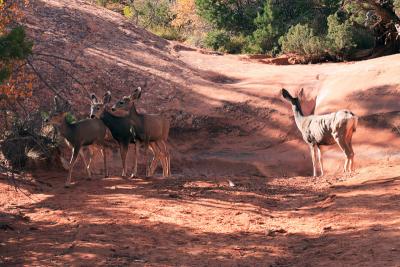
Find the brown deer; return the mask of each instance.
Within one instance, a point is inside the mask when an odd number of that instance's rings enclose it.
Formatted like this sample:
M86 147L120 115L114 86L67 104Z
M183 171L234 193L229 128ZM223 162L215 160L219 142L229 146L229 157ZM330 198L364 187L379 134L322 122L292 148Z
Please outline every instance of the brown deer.
M146 174L151 176L157 166L153 158L152 162L148 166L147 154L148 146L153 142L156 144L162 155L161 163L163 168L163 176L167 177L171 175L170 166L170 156L167 145L167 141L169 133L170 123L167 119L160 115L152 114L142 114L137 112L134 101L141 98L142 89L139 87L133 91L131 95L125 96L112 107L113 112L125 111L129 110L129 116L132 126L132 134L134 134L139 142L143 143L145 148Z
M282 89L282 96L291 103L295 121L298 128L301 132L304 140L310 148L313 166L313 176L317 177L316 156L316 150L317 150L321 173L321 177L323 174L323 164L320 146L327 145L333 145L337 143L346 156L344 167L344 172L351 172L353 169L354 154L352 146L352 138L353 134L356 130L358 119L351 111L343 109L333 113L322 115L316 115L304 116L298 97L292 97L286 89ZM297 96L302 97L304 94L302 88Z
M72 173L78 154L80 155L86 167L89 177L91 176L90 167L91 157L88 165L80 148L94 144L98 144L102 146L102 152L104 160L104 172L106 178L108 176L106 154L105 141L106 127L102 121L98 119L94 120L90 119L85 119L72 123L68 119L68 113L70 109L70 105L67 103L62 103L56 96L54 99L55 105L54 112L51 113L47 121L55 127L59 133L65 140L68 146L72 148L72 155L69 164L69 174L65 186L68 187L71 185Z
M127 172L126 167L126 158L130 143L136 143L136 137L131 131L132 125L130 117L127 115L123 116L119 116L115 115L109 111L109 104L111 100L111 92L107 91L103 97L103 101L99 101L96 95L92 93L91 97L92 103L91 101L90 117L93 119L99 119L103 121L103 122L110 131L113 137L118 143L120 147L120 151L122 162L123 169L122 172L122 177L126 176ZM153 159L152 164L156 163L157 159L161 160L160 157L160 150L154 142L150 142L149 146L153 153ZM131 177L137 176L137 165L138 145L135 145L135 149L136 151L134 161L134 169L131 175Z

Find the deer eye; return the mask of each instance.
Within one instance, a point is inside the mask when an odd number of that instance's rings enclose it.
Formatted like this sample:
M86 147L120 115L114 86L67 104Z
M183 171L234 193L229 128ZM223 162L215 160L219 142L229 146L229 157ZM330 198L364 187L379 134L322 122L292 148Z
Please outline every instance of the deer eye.
M119 104L121 104L121 105L125 103L122 101L120 101Z
M98 110L101 108L99 107L95 108Z

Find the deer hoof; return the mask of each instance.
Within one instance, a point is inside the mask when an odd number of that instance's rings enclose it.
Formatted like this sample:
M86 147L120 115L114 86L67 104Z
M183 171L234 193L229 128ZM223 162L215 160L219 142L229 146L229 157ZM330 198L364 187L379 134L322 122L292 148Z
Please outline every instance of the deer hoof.
M74 184L72 183L66 182L64 185L65 188L69 188Z

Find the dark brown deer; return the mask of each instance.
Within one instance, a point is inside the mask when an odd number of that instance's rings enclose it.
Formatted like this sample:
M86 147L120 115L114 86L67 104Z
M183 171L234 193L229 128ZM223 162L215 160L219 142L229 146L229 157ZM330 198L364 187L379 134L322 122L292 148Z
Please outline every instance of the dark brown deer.
M94 119L101 119L110 131L113 137L119 144L122 163L123 168L122 172L122 176L127 176L126 163L126 158L130 143L136 143L136 139L135 135L131 133L132 124L129 116L117 116L110 112L109 104L111 100L111 92L107 91L105 95L103 96L103 100L100 102L95 94L91 95L92 102L91 105L90 117ZM153 161L160 159L160 152L157 146L154 142L152 142L149 144L154 156ZM137 158L139 146L135 145L135 149L136 151L134 161L134 169L132 173L131 177L137 176Z
M125 111L129 110L129 117L133 127L132 132L136 137L138 141L144 144L145 150L146 172L147 175L152 175L157 165L154 165L154 157L150 165L148 165L147 154L148 146L153 142L156 144L162 155L161 163L163 168L163 176L166 177L171 175L170 166L170 154L167 145L167 141L169 133L170 123L167 119L160 115L152 114L142 114L137 112L134 101L141 97L142 89L139 87L133 91L131 95L125 96L112 107L113 112Z
M298 128L302 134L304 140L309 146L311 153L313 168L313 176L317 177L316 150L318 156L321 172L321 177L323 174L323 165L320 147L326 145L333 145L337 143L346 156L344 167L344 172L353 171L354 152L352 146L352 137L357 128L358 117L348 110L343 109L333 113L322 115L314 115L304 116L298 97L292 97L286 89L282 89L282 95L292 106L295 121ZM303 89L301 89L298 96L303 97Z
M65 140L68 145L72 150L72 155L69 164L69 174L65 186L67 187L71 185L72 176L72 172L78 155L81 155L87 170L89 176L91 176L90 169L90 165L91 157L88 165L80 148L94 144L98 144L102 146L102 152L104 160L104 172L106 178L108 176L105 143L106 127L102 121L98 119L94 120L90 119L84 119L73 123L69 122L67 117L70 107L68 103L62 103L56 96L54 99L55 104L55 108L54 110L47 120L51 124L56 128L58 132Z

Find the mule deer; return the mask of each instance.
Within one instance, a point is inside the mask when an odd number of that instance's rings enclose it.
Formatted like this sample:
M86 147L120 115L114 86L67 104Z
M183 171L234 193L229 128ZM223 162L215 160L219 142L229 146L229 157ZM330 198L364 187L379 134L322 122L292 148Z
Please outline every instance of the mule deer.
M168 120L161 115L151 114L141 114L137 112L134 101L140 99L142 89L139 87L133 91L131 95L125 96L112 107L112 111L129 110L129 117L133 127L132 132L140 142L144 143L145 151L146 171L146 175L151 175L155 170L157 162L153 160L148 166L147 154L148 145L154 142L159 150L161 151L162 157L161 162L163 169L163 176L166 177L171 175L170 168L170 156L167 145L167 141L169 133L170 124Z
M323 164L320 146L327 145L333 145L337 143L346 156L344 167L344 172L353 171L353 164L354 154L352 146L352 136L356 129L358 121L358 117L348 110L340 110L333 113L322 115L316 115L304 116L301 107L300 102L298 97L292 97L286 89L282 89L282 96L291 103L295 121L298 128L302 134L304 140L310 147L313 166L313 176L317 177L316 156L316 152L317 150L319 165L320 163L321 177L323 174ZM303 88L298 95L300 97L304 96Z
M95 94L92 94L91 97L92 102L91 104L90 117L93 119L101 119L110 131L113 137L119 144L123 170L122 171L122 175L123 177L127 175L126 164L126 158L130 143L136 143L136 138L131 132L131 127L132 127L130 118L127 116L116 116L109 111L109 104L111 100L111 92L107 91L103 97L102 103L100 102ZM136 150L134 162L134 169L130 177L136 176L137 172L137 158L139 146L135 145L135 150ZM155 158L160 159L159 150L154 143L150 143L150 147L153 152Z
M70 108L68 103L61 104L59 99L56 97L54 98L55 106L54 111L46 121L47 121L54 126L65 140L68 146L72 148L72 155L69 164L69 174L65 185L66 187L70 186L73 168L75 164L78 154L80 155L85 165L89 178L91 175L90 170L91 154L88 165L80 148L94 144L98 144L102 145L102 152L104 160L104 167L105 177L108 177L105 142L104 141L106 132L106 128L103 122L100 120L85 119L72 123L67 118Z

